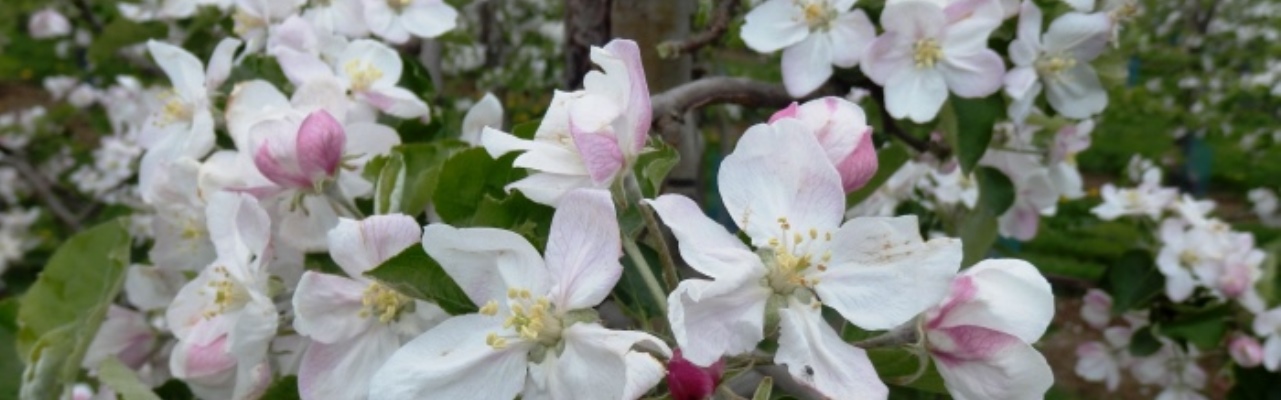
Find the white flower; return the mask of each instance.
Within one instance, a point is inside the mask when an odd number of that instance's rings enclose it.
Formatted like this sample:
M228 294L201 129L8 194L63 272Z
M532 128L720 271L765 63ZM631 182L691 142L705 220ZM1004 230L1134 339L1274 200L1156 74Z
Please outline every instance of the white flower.
M907 0L889 3L880 17L886 32L874 40L867 49L861 66L865 74L877 84L885 87L885 106L893 118L908 118L916 122L926 122L935 118L950 92L965 98L983 97L998 91L1005 68L1002 58L986 46L989 35L1001 24L1004 15L997 0L955 2L945 7L927 0Z
M302 12L302 17L322 31L336 33L352 38L364 37L368 35L369 29L365 22L364 12L362 0L331 0L323 2L314 2Z
M441 224L427 225L423 237L423 245L475 304L482 305L479 313L452 317L400 348L372 377L370 399L511 399L518 395L525 399L636 399L663 378L662 366L648 354L631 351L637 344L670 357L670 350L657 338L642 332L607 330L599 324L593 308L607 297L622 273L619 229L611 198L606 191L578 190L566 195L553 218L545 256L540 257L531 244L513 232L489 228L456 228Z
M811 92L826 82L833 72L833 67L850 68L858 64L864 51L875 36L875 28L863 10L851 10L857 0L767 0L747 14L741 32L742 39L749 47L758 52L767 53L783 50L782 63L783 80L788 93L797 98Z
M1005 91L1015 101L1010 104L1010 117L1018 123L1024 120L1044 85L1050 105L1060 114L1068 118L1085 119L1100 112L1107 106L1107 94L1094 70L1089 64L1102 53L1108 42L1111 24L1106 16L1099 14L1067 13L1054 20L1042 37L1042 12L1032 1L1025 0L1022 7L1016 39L1010 45L1010 57L1015 66L1005 77Z
M1104 329L1104 342L1093 341L1081 343L1075 350L1078 359L1074 371L1085 380L1093 382L1104 382L1109 391L1117 390L1122 378L1121 371L1129 366L1132 361L1129 350L1129 346L1133 330L1127 327L1118 326Z
M973 175L963 173L959 167L954 167L948 172L942 172L937 169L929 169L929 175L933 184L929 187L938 203L951 206L959 203L970 209L974 209L977 204L979 193L977 183Z
M481 146L481 132L486 128L501 130L503 121L504 111L502 105L492 93L487 93L464 114L462 125L462 131L460 139L474 146Z
M1263 353L1263 365L1270 371L1276 371L1281 368L1281 308L1274 308L1258 314L1252 324L1253 329L1258 336L1265 339Z
M455 28L459 12L443 0L362 0L365 22L372 33L394 44L406 43L411 35L428 39L437 37Z
M69 20L54 8L46 8L33 14L28 21L28 31L32 38L39 39L46 39L64 36L70 33L72 28Z
M1162 172L1158 169L1152 168L1143 173L1140 185L1134 188L1118 189L1115 185L1108 183L1103 186L1101 193L1104 202L1090 211L1103 220L1113 220L1121 216L1136 215L1146 216L1152 219L1157 219L1165 208L1174 201L1178 194L1177 189L1160 187Z
M298 374L300 395L306 399L336 398L347 399L364 399L369 392L369 382L374 372L407 340L419 334L447 315L434 304L412 299L380 283L370 280L362 275L409 247L419 243L421 228L413 218L403 215L376 215L361 221L344 219L328 234L330 253L349 278L310 271L305 272L295 292L293 299L295 314L294 326L299 333L312 339L303 356Z
M786 365L795 378L829 396L884 397L886 392L863 351L844 343L817 313L820 305L830 306L855 325L871 330L892 329L941 300L961 261L960 241L951 238L922 241L915 217L857 218L841 224L845 200L840 177L813 135L795 133L806 128L794 119L781 119L770 125L755 125L742 136L735 151L723 160L718 179L727 210L751 240L754 251L701 212L692 200L678 195L664 195L650 202L679 242L680 254L693 268L712 279L686 279L669 295L669 317L675 337L687 359L696 364L708 365L725 355L752 351L764 337L766 314L779 307L782 337L775 362Z
M1206 385L1207 379L1205 371L1196 363L1198 354L1195 348L1188 348L1185 352L1181 346L1164 339L1163 347L1157 352L1147 357L1140 358L1133 364L1131 371L1137 380L1141 383L1163 387L1162 392L1155 398L1159 400L1206 400L1207 398L1199 392Z
M1044 357L1030 345L1043 335L1054 315L1054 301L1049 284L1032 264L1016 259L984 260L959 274L953 282L949 296L925 314L924 333L930 352L950 394L956 399L1021 399L1042 397L1053 383L1053 375Z
M351 42L335 54L332 68L321 60L319 55L288 48L276 48L277 57L287 77L296 85L306 85L314 82L323 83L333 80L359 104L371 107L400 118L428 118L430 113L428 105L415 94L406 89L397 86L402 76L403 65L399 53L381 42L365 39L360 39Z
M1104 291L1092 288L1088 290L1082 300L1082 305L1080 313L1082 320L1092 327L1098 329L1102 329L1108 325L1112 318L1111 311L1113 304L1112 298Z

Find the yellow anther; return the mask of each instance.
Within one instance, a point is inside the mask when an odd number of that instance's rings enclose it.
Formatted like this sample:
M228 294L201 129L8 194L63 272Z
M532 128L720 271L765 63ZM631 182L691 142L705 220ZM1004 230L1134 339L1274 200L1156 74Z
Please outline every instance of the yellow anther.
M943 58L943 53L940 44L935 39L929 38L925 38L917 41L913 44L913 49L914 53L913 58L917 68L932 68Z
M770 237L769 242L770 247L774 247L777 248L780 244L779 240L776 238L771 238Z
M350 86L353 91L359 92L369 89L374 82L383 77L383 72L375 67L369 62L361 60L349 60L342 66L350 81Z
M510 299L517 299L519 296L519 290L514 288L509 288L507 291L507 297Z
M812 240L813 240L817 239L818 233L816 229L812 228L811 228L809 232L809 235Z
M804 23L812 30L820 30L825 31L831 28L831 23L839 14L837 11L828 5L826 0L795 0L795 5L801 9L801 17Z
M1077 59L1064 55L1057 56L1045 57L1036 62L1037 69L1044 75L1050 77L1057 77L1065 71L1071 69L1077 65Z
M490 346L495 349L502 349L507 346L507 342L504 338L499 337L497 333L492 332L487 335L486 340L486 344Z
M830 261L832 254L830 250L826 250L822 256L821 261L825 263Z
M793 240L794 244L800 244L803 240L803 238L800 233L795 233L793 237Z
M366 288L363 294L361 317L376 317L381 323L390 323L396 321L402 313L406 311L414 303L412 299L380 283L375 282Z
M498 306L497 301L491 300L484 305L484 306L480 308L479 313L483 315L489 316L493 316L497 314L498 310Z

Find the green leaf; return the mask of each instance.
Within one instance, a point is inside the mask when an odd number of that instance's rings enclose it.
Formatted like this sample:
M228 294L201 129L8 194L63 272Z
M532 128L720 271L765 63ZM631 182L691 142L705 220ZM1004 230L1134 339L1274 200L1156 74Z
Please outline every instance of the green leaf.
M876 172L871 180L861 188L847 195L846 203L847 207L852 207L860 203L877 191L898 169L908 161L911 157L906 147L896 144L892 144L877 151L878 167Z
M941 377L932 363L925 365L922 370L921 362L929 363L929 356L922 358L912 351L902 348L874 348L867 350L868 357L872 362L879 376L890 384L941 394L948 393Z
M1109 267L1106 276L1109 292L1113 298L1113 313L1118 315L1130 310L1146 308L1147 304L1160 293L1164 287L1164 277L1156 267L1151 254L1146 251L1136 249L1127 252L1115 263Z
M298 387L297 376L290 375L281 378L272 383L270 387L264 393L260 400L300 400L301 398Z
M773 379L767 375L761 381L754 392L752 400L770 400L771 398L773 386Z
M478 309L449 275L441 268L440 264L426 254L422 247L415 245L408 248L372 270L363 274L405 295L421 300L433 302L452 315L464 314L474 312Z
M72 237L56 250L36 281L23 296L18 311L18 349L26 358L28 367L23 380L23 393L35 395L56 394L59 385L74 381L78 375L80 364L110 305L121 289L129 262L131 240L124 219L116 219L91 228Z
M18 307L18 298L9 298L0 301L0 399L17 398L20 389L23 364L15 346L12 345L16 340L17 327L16 322Z
M1005 108L1000 93L988 97L979 99L968 99L952 96L950 103L955 121L955 138L952 143L956 151L956 155L963 172L973 171L987 149L992 139L994 127L998 119L1003 113Z
M109 357L100 364L98 372L100 381L113 389L124 400L161 400L147 385L140 382L135 372L123 364L115 357Z
M1226 305L1220 305L1194 313L1180 314L1171 321L1158 323L1160 331L1163 335L1176 339L1182 339L1197 346L1203 350L1209 350L1220 346L1223 338L1227 332L1227 323L1226 319L1230 318L1229 309Z
M1145 357L1153 354L1160 350L1162 346L1161 342L1156 338L1152 331L1152 326L1145 326L1134 332L1129 347L1129 351L1133 356L1140 357Z
M443 165L450 156L467 148L466 144L458 141L450 140L445 140L426 143L405 144L395 147L394 152L402 155L404 159L404 168L405 174L401 205L404 213L411 215L418 215L425 211L427 206L432 200L440 179Z
M376 178L371 180L375 183L373 199L375 214L381 215L401 212L405 182L405 165L404 156L398 152L393 152L389 155L380 157L380 162Z
M507 155L495 161L483 148L473 148L456 153L443 163L437 189L433 199L437 213L448 224L470 226L471 219L479 208L486 194L499 198L505 195L503 187L514 179L511 163L515 155Z
M88 58L95 64L111 63L116 56L117 51L124 47L144 42L152 38L164 38L167 32L167 28L164 23L156 22L137 23L124 18L116 18L103 27L102 33L95 38L89 48L87 54Z
M659 194L668 174L680 162L680 156L677 150L660 139L652 138L647 147L638 157L634 166L634 170L638 177L642 194L647 198L654 198Z
M967 267L983 259L997 239L999 231L998 218L1013 205L1015 198L1013 183L999 170L989 167L980 167L974 173L979 185L979 197L976 209L964 214L959 225L958 234L962 240L964 258L961 266Z

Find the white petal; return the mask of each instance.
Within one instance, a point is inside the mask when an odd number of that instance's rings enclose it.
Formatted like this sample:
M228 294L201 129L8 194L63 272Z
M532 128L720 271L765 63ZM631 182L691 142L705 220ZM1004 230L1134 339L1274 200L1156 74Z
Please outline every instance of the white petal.
M668 315L674 336L679 344L685 358L698 365L707 366L717 361L722 355L735 355L752 351L764 337L765 306L769 297L773 294L771 290L762 286L759 281L763 275L752 280L750 276L734 281L708 281L693 279L683 281L668 297L669 308Z
M798 121L784 118L771 125L758 124L750 128L739 141L734 152L723 160L718 176L719 186L727 210L742 229L747 232L756 247L767 246L771 238L788 239L791 235L784 232L779 219L784 219L794 232L806 232L812 229L831 232L843 217L845 200L841 178L812 134L798 135L794 133L807 129Z
M330 399L365 399L370 391L370 382L374 374L392 355L400 347L400 342L395 333L384 329L376 329L351 340L335 344L311 343L303 356L297 376L299 393L303 399L311 400Z
M863 72L874 82L884 86L894 75L908 68L915 68L914 55L912 48L912 38L907 35L893 32L886 32L871 42L864 52L860 65Z
M374 215L360 221L342 218L334 228L328 232L328 238L330 254L338 265L353 278L363 278L362 274L374 268L413 245L418 243L422 236L420 227L414 218L401 214L393 215Z
M648 392L666 377L666 371L663 363L646 353L638 352L631 352L626 355L624 360L627 370L627 375L622 400L632 400L637 399Z
M254 80L237 84L228 99L225 116L228 132L239 150L254 150L247 146L248 132L250 127L268 114L291 108L288 98L270 83L262 80Z
M387 45L375 40L362 39L351 42L338 58L337 63L338 76L350 80L352 73L362 69L369 68L376 72L377 79L370 83L369 88L385 88L394 87L400 79L403 71L403 65L399 54ZM354 68L348 71L348 65Z
M1086 63L1095 59L1105 50L1111 37L1112 27L1112 21L1104 14L1099 13L1093 14L1068 13L1061 16L1051 23L1043 39L1046 52L1051 54L1068 53L1080 63Z
M492 348L485 343L486 334L499 330L499 320L473 314L452 318L404 345L373 376L369 398L375 400L424 399L453 399L506 400L514 398L525 384L528 345L518 342L500 350Z
M833 52L833 44L823 35L811 35L803 41L784 50L782 57L782 72L784 84L789 94L795 97L801 97L815 90L830 78L832 74Z
M414 93L399 87L386 87L388 88L373 89L360 93L359 98L388 114L400 118L418 118L430 115L430 110L427 104Z
M363 294L369 284L347 278L310 271L303 274L292 299L295 314L294 327L299 333L321 343L335 344L349 340L366 331L372 326L373 319L361 316Z
M948 88L942 73L935 69L922 69L908 68L892 75L885 86L885 94L886 108L893 118L908 118L915 122L922 123L930 121L937 115L948 95Z
M204 67L200 60L182 48L164 42L149 40L147 44L148 49L157 64L169 78L177 94L184 100L190 102L206 100L207 93L205 87L206 81Z
M553 304L565 310L593 308L607 297L622 274L620 237L618 223L610 193L603 190L580 189L569 193L564 197L553 218L545 254L548 269L555 284L551 290Z
M627 380L627 367L623 359L631 346L619 338L635 335L624 331L617 332L608 330L596 324L574 324L563 332L562 342L565 348L559 355L549 355L541 365L546 373L545 384L548 393L552 399L582 400L597 399L621 399Z
M1046 79L1046 89L1047 99L1057 112L1067 117L1079 119L1086 118L1099 113L1106 107L1108 102L1107 93L1093 68L1088 65L1077 65L1076 67L1063 71L1060 75Z
M209 196L206 217L209 233L219 257L226 257L236 260L241 260L242 264L248 261L252 255L261 255L266 247L270 237L270 218L257 200L248 195L228 192L217 192Z
M479 101L468 110L463 119L462 126L462 140L474 146L481 145L481 133L483 128L487 127L495 129L500 129L502 125L504 116L504 111L501 104L495 96L490 93L486 93Z
M748 13L741 31L741 36L743 40L749 47L758 52L767 53L779 50L804 40L809 34L809 28L798 19L798 11L792 0L768 0Z
M1043 16L1041 9L1032 1L1023 1L1019 11L1019 18L1017 28L1016 39L1011 42L1009 54L1012 62L1020 66L1028 66L1035 61L1035 57L1041 52L1041 43Z
M676 238L682 259L697 271L714 279L731 279L735 276L751 273L762 275L765 269L759 256L754 253L740 240L726 231L724 227L707 217L691 199L680 195L666 194L652 200L646 200L654 209Z
M411 3L403 12L402 17L405 29L415 36L426 38L434 38L454 29L457 23L458 13L453 7L441 0L430 0Z
M851 219L835 233L832 245L832 258L826 270L815 275L818 282L814 288L823 302L840 312L846 319L862 328L876 330L893 328L939 302L947 292L955 272L959 269L962 257L961 241L953 238L937 238L927 242L922 241L915 215L895 218L871 217Z
M986 50L971 54L945 57L940 67L948 87L959 96L968 98L983 97L996 92L1001 87L1005 73L1005 67L1001 57L992 51Z
M520 192L531 200L545 205L556 206L564 195L573 189L594 187L589 176L583 175L569 175L549 173L534 173L519 181L510 184L505 188L509 191L515 190Z
M938 331L930 331L928 335L937 368L952 396L960 400L1004 400L1042 398L1053 382L1053 375L1044 357L1029 345L1010 335L977 327L961 327Z
M133 265L126 272L125 293L129 303L141 310L151 310L162 309L170 304L186 280L181 270L169 269L139 265Z
M348 123L346 128L348 139L343 150L345 156L351 157L350 163L363 167L368 160L376 156L388 154L397 145L401 144L399 134L393 129L385 125L369 122Z
M823 318L817 303L810 305L794 304L779 310L780 328L779 346L774 360L776 364L786 365L789 372L797 382L810 387L830 398L887 398L889 389L882 383L865 351L844 342Z
M860 9L842 15L832 22L831 30L827 37L832 53L832 64L842 68L849 68L858 64L863 54L876 36L875 28L864 11Z
M217 90L227 78L230 73L232 66L232 61L235 51L241 46L242 42L233 38L224 38L219 43L211 56L206 74L205 86L209 91Z
M337 226L339 217L328 197L317 195L308 195L303 197L302 206L290 211L291 206L285 202L281 202L279 212L284 215L280 218L280 229L277 237L283 242L288 245L306 252L323 252L328 250L327 232Z
M960 295L969 300L962 300L947 309L944 319L930 327L978 326L1012 335L1027 343L1035 342L1043 335L1054 315L1054 300L1049 283L1035 267L1025 261L1016 259L990 259L981 262L963 272L961 277L969 283L953 286L953 297ZM954 293L958 286L965 289L963 294Z
M424 228L423 247L430 256L435 259L476 305L485 305L488 301L505 299L508 287L525 288L536 294L546 293L551 284L544 262L532 245L522 237L510 231L490 228L470 228L460 229L444 224L431 224Z

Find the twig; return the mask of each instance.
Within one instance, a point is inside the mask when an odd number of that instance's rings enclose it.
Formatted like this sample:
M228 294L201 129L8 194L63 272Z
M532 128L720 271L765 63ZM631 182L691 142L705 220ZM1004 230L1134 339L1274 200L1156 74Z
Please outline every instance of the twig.
M741 0L719 0L706 29L683 40L669 40L658 45L658 52L661 58L674 58L694 51L716 41L727 31Z
M84 20L90 25L91 30L95 33L101 33L103 29L102 24L93 13L86 0L74 0L73 3Z
M54 192L51 184L45 176L24 159L0 149L0 164L13 167L31 187L35 193L54 216L73 231L78 230L80 226L80 219L63 204L62 200Z
M913 319L881 335L873 337L853 343L854 346L866 349L870 348L893 347L897 346L917 344L921 338L917 319Z
M751 107L781 108L798 99L792 98L781 85L758 81L746 78L717 76L704 78L683 84L651 97L651 103L653 111L653 130L660 133L679 128L683 122L685 113L710 105L727 103ZM835 86L827 85L805 97L810 98L843 94Z

